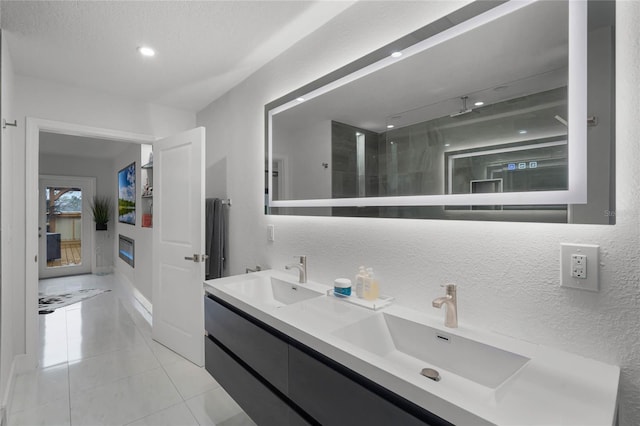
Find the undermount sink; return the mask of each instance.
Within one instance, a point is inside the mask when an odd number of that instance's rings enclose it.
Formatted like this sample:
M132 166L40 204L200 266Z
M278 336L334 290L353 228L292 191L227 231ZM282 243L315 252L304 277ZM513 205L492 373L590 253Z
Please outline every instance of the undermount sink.
M335 336L397 365L401 368L420 374L422 368L432 368L438 371L443 382L447 380L447 375L451 373L495 390L529 361L527 357L440 330L423 324L385 313L380 313L332 332Z
M260 304L277 308L321 296L325 293L308 288L303 284L293 283L273 277L266 276L257 279L245 280L227 284L226 283L225 287L247 299Z

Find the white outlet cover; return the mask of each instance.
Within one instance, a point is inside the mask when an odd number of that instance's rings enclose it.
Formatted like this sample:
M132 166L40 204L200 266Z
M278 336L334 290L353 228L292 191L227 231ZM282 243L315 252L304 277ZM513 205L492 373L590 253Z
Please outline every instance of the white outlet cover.
M560 286L564 287L597 292L599 291L599 246L587 244L571 244L561 243L561 273ZM571 259L573 254L584 255L587 257L586 266L587 264L587 279L576 278L571 276L572 268L572 264Z

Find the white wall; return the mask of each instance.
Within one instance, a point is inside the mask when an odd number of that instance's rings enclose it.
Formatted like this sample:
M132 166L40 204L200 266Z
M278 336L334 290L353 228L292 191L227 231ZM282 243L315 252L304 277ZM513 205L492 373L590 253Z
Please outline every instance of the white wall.
M332 164L331 145L325 142L331 140L331 120L321 120L303 128L298 128L283 126L280 132L274 132L273 139L279 142L273 150L273 158L283 159L286 169L282 171L285 184L285 190L279 199L293 200L298 199L321 199L330 198L332 193L331 180L331 169L322 167L322 163Z
M114 179L118 171L135 161L136 165L136 220L134 225L119 223L116 215L113 225L114 232L114 244L113 248L114 268L115 272L126 278L129 282L148 302L152 302L152 282L151 278L152 266L152 228L142 228L142 212L143 202L141 196L144 183L140 166L148 162L148 150L142 145L133 144L114 160L112 172ZM118 251L119 233L134 240L134 268L119 258ZM114 190L114 197L117 207L117 186Z
M34 172L25 170L25 127L26 117L39 118L142 134L165 136L195 127L195 116L193 112L122 99L101 93L22 76L15 75L15 107L13 117L18 120L18 129L13 129L12 154L11 161L14 168L10 176L9 182L14 193L12 204L13 210L12 230L15 236L12 242L12 249L15 256L11 263L11 271L14 284L18 286L12 304L16 310L13 327L16 338L14 352L25 353L25 294L24 290L26 263L25 250L25 174Z
M11 182L15 171L13 161L13 149L19 130L14 127L1 128L0 161L1 184L0 195L0 227L1 231L0 262L1 275L0 280L0 397L4 399L0 402L3 406L7 401L4 400L11 372L11 366L16 355L20 353L19 345L14 342L21 339L14 327L15 322L20 322L20 311L25 312L16 306L17 297L15 293L20 291L21 283L14 278L16 272L12 266L17 260L14 256L15 229L14 225L14 188ZM6 43L6 37L2 37L1 72L2 77L0 91L2 95L0 109L2 117L12 122L15 117L14 99L15 101L13 68Z
M440 284L452 282L459 284L459 316L461 325L470 324L525 340L555 347L622 367L620 402L620 424L626 426L640 425L640 297L639 286L640 188L639 184L640 140L640 106L636 90L640 82L640 53L635 35L640 24L640 2L618 2L617 71L617 203L616 226L502 223L416 220L264 216L263 211L264 105L283 95L431 21L456 7L449 2L360 2L316 32L307 37L198 114L198 124L207 126L207 166L224 161L226 165L226 193L234 202L230 210L230 273L242 274L245 267L260 264L280 269L296 254L308 254L310 279L327 283L339 276L354 276L358 264L372 265L382 279L382 292L395 296L397 303L441 317L443 313L430 307L430 301L443 293ZM559 288L559 244L563 242L600 244L601 261L601 289L598 294ZM275 224L276 243L266 242L266 224Z

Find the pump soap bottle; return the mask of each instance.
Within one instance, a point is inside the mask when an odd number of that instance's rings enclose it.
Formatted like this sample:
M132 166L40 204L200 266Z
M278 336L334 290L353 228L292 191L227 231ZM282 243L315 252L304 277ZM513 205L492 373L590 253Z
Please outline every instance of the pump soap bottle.
M364 285L363 296L365 300L371 301L376 300L379 296L379 284L375 276L372 268L367 268L366 272L367 276L364 281Z

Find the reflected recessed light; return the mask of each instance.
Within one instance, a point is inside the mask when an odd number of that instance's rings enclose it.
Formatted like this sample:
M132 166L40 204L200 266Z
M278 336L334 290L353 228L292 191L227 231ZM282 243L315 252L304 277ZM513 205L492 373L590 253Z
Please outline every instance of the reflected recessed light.
M484 102L482 101L478 101L473 104L476 106L480 106L484 105Z
M390 141L390 144L393 145L394 143L394 141Z
M361 133L357 132L356 131L356 136L361 136Z
M522 129L524 130L519 130L518 133L521 134L526 134L527 132L527 130L526 130Z
M393 124L388 124L386 127L389 129L391 129L395 127Z
M450 145L451 144L447 143L443 145L446 147L449 147Z
M397 58L401 56L402 56L402 52L396 51L391 54L392 57Z
M306 100L302 97L298 97L296 100L300 102L304 102Z
M142 56L149 57L155 56L155 52L152 48L144 46L141 46L137 48L138 51Z

